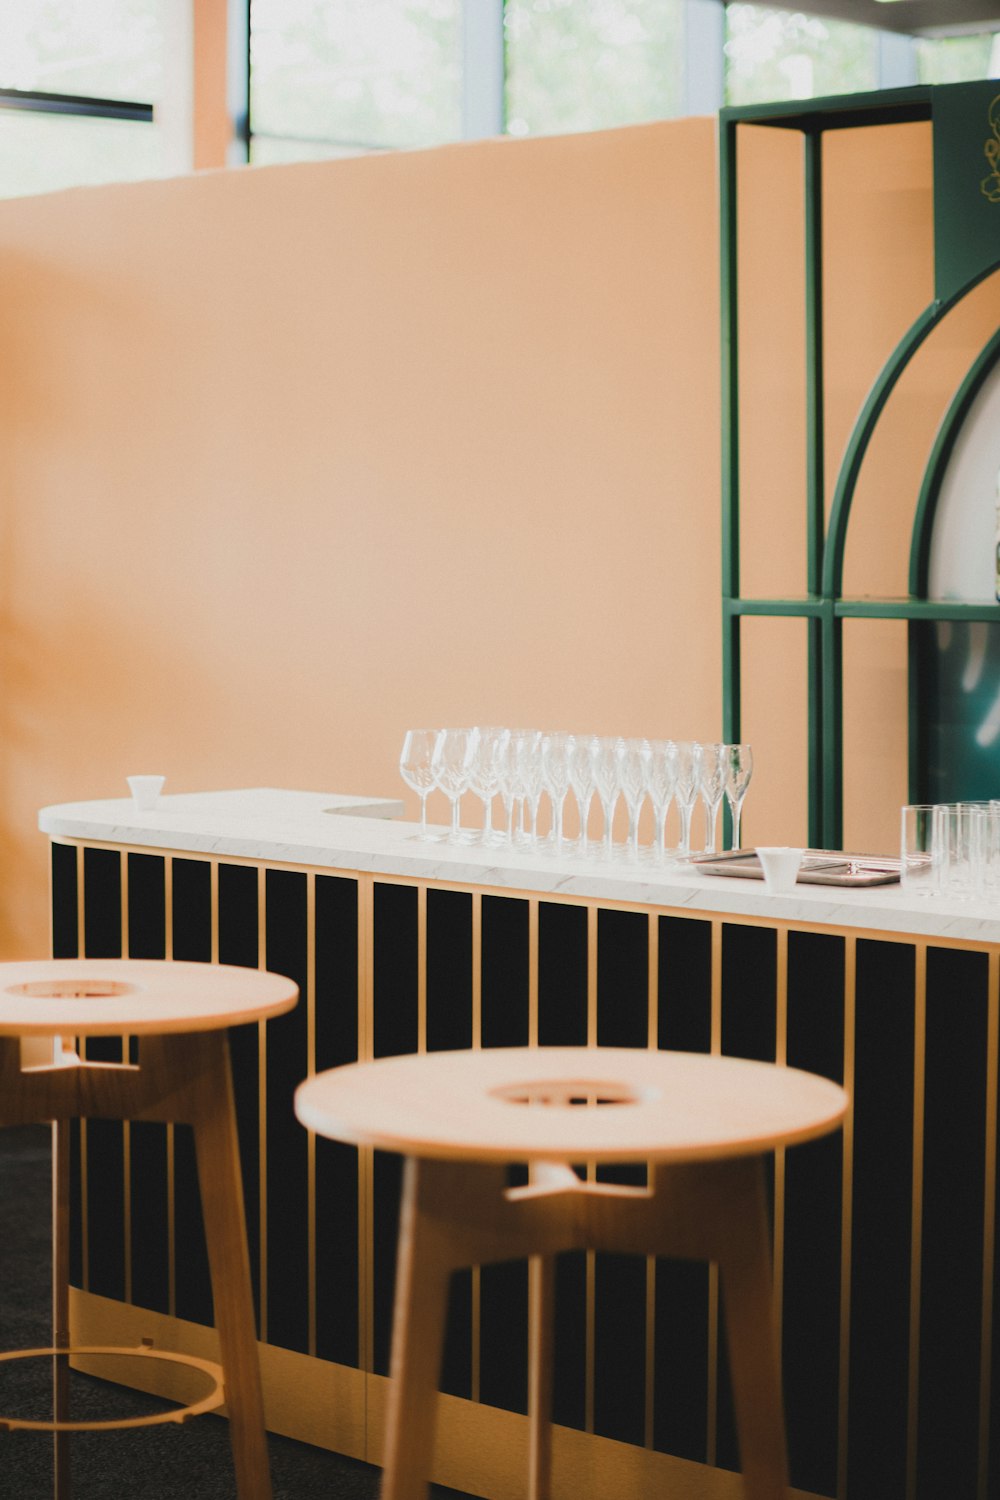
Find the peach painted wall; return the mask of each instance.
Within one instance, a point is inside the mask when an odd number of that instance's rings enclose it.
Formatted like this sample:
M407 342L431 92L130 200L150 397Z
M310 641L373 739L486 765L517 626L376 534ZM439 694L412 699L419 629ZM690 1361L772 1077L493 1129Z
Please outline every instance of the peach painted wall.
M422 723L535 723L597 732L715 738L720 732L717 222L714 122L698 119L586 136L476 145L331 163L207 173L189 179L86 190L0 204L0 484L3 490L0 823L3 955L46 951L46 847L34 821L44 803L119 795L130 770L165 771L172 791L261 784L397 795L396 757L405 726ZM800 209L789 137L750 131L745 167L767 204L747 221L745 354L748 382L746 586L754 590L801 556ZM864 284L862 376L836 373L836 400L851 406L926 289L927 143L902 130L887 144L859 131L839 189L851 200L850 245L887 236L895 249ZM757 621L748 643L747 722L760 766L745 817L748 837L788 842L804 836L804 689L797 627ZM860 710L899 719L899 703L876 675ZM926 447L929 408L948 399L941 381L908 419ZM859 288L831 289L831 323L838 329ZM895 512L872 546L896 548Z
M398 794L396 761L404 727L421 722L535 722L607 732L717 736L720 730L718 584L718 427L714 148L711 123L693 122L531 143L499 142L344 162L212 173L184 180L81 191L0 205L0 283L5 287L0 408L0 481L3 487L3 717L0 825L5 881L3 952L43 952L46 940L45 848L33 825L40 804L119 794L127 771L159 767L173 790L267 784Z

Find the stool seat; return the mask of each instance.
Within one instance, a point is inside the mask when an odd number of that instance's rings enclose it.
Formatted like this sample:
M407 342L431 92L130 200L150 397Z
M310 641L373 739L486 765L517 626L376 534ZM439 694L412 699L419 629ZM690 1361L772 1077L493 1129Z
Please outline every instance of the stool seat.
M100 1424L68 1420L68 1358L75 1352L69 1334L69 1140L66 1122L77 1118L156 1121L192 1127L221 1366L149 1348L148 1356L197 1365L222 1387L175 1415L176 1420L226 1401L239 1500L270 1500L271 1492L227 1035L229 1026L266 1019L291 1009L299 998L296 983L283 976L238 967L159 960L61 959L0 964L0 1125L47 1121L53 1122L53 1421L34 1424L54 1432L54 1496L66 1500L70 1492L68 1431L81 1427L141 1425L146 1419ZM77 1050L79 1039L105 1036L133 1037L134 1045L122 1061L92 1060ZM135 1358L142 1349L101 1350Z
M746 1500L786 1500L788 1493L784 1430L771 1292L770 1244L762 1154L825 1134L840 1125L849 1101L838 1084L797 1070L733 1058L632 1049L540 1047L443 1052L381 1059L330 1070L299 1085L294 1106L301 1121L320 1134L405 1155L382 1500L424 1500L430 1475L437 1390L451 1273L466 1266L529 1257L529 1500L546 1500L550 1492L553 1280L555 1255L577 1249L707 1260L719 1265ZM651 1168L645 1189L581 1179L570 1164L647 1162ZM532 1166L527 1186L509 1186L507 1164L519 1162Z
M832 1081L799 1070L730 1057L617 1048L500 1048L391 1057L332 1069L300 1085L295 1099L296 1114L311 1129L338 1139L425 1158L489 1162L590 1161L601 1163L696 1161L754 1154L814 1138L836 1127L847 1108L845 1092Z
M296 1004L298 991L294 983L281 975L225 965L156 960L55 959L0 964L0 1035L34 1036L161 1035L218 1030L284 1013Z

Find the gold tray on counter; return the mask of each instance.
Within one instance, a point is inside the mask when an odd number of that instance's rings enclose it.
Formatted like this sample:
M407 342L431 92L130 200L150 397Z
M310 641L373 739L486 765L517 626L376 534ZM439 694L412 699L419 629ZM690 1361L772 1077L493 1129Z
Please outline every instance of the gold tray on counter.
M899 882L900 876L900 860L892 857L810 849L805 851L796 882L845 887L865 887ZM702 854L691 856L690 863L702 873L709 875L757 879L763 879L763 873L755 850L751 848L716 854Z

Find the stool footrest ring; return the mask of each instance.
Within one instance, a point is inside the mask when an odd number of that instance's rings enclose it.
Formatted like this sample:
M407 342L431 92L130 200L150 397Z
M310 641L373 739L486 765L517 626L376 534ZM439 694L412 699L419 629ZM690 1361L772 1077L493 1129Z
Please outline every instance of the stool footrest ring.
M53 1346L11 1351L0 1353L0 1363L42 1357L109 1356L123 1358L152 1360L189 1366L201 1372L211 1380L212 1388L198 1401L164 1411L138 1417L107 1420L33 1420L0 1416L0 1431L26 1430L56 1432L115 1430L185 1422L193 1417L219 1408L225 1399L223 1370L219 1364L194 1356L158 1349L150 1342L144 1341L136 1346Z

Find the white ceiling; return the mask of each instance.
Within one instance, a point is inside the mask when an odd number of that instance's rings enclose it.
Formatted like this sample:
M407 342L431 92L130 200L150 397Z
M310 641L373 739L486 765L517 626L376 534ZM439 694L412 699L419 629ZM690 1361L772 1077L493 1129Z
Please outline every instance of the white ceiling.
M910 34L935 36L952 35L1000 28L1000 0L891 0L890 4L882 0L795 0L794 6L796 10ZM778 0L781 5L788 5L791 0Z

